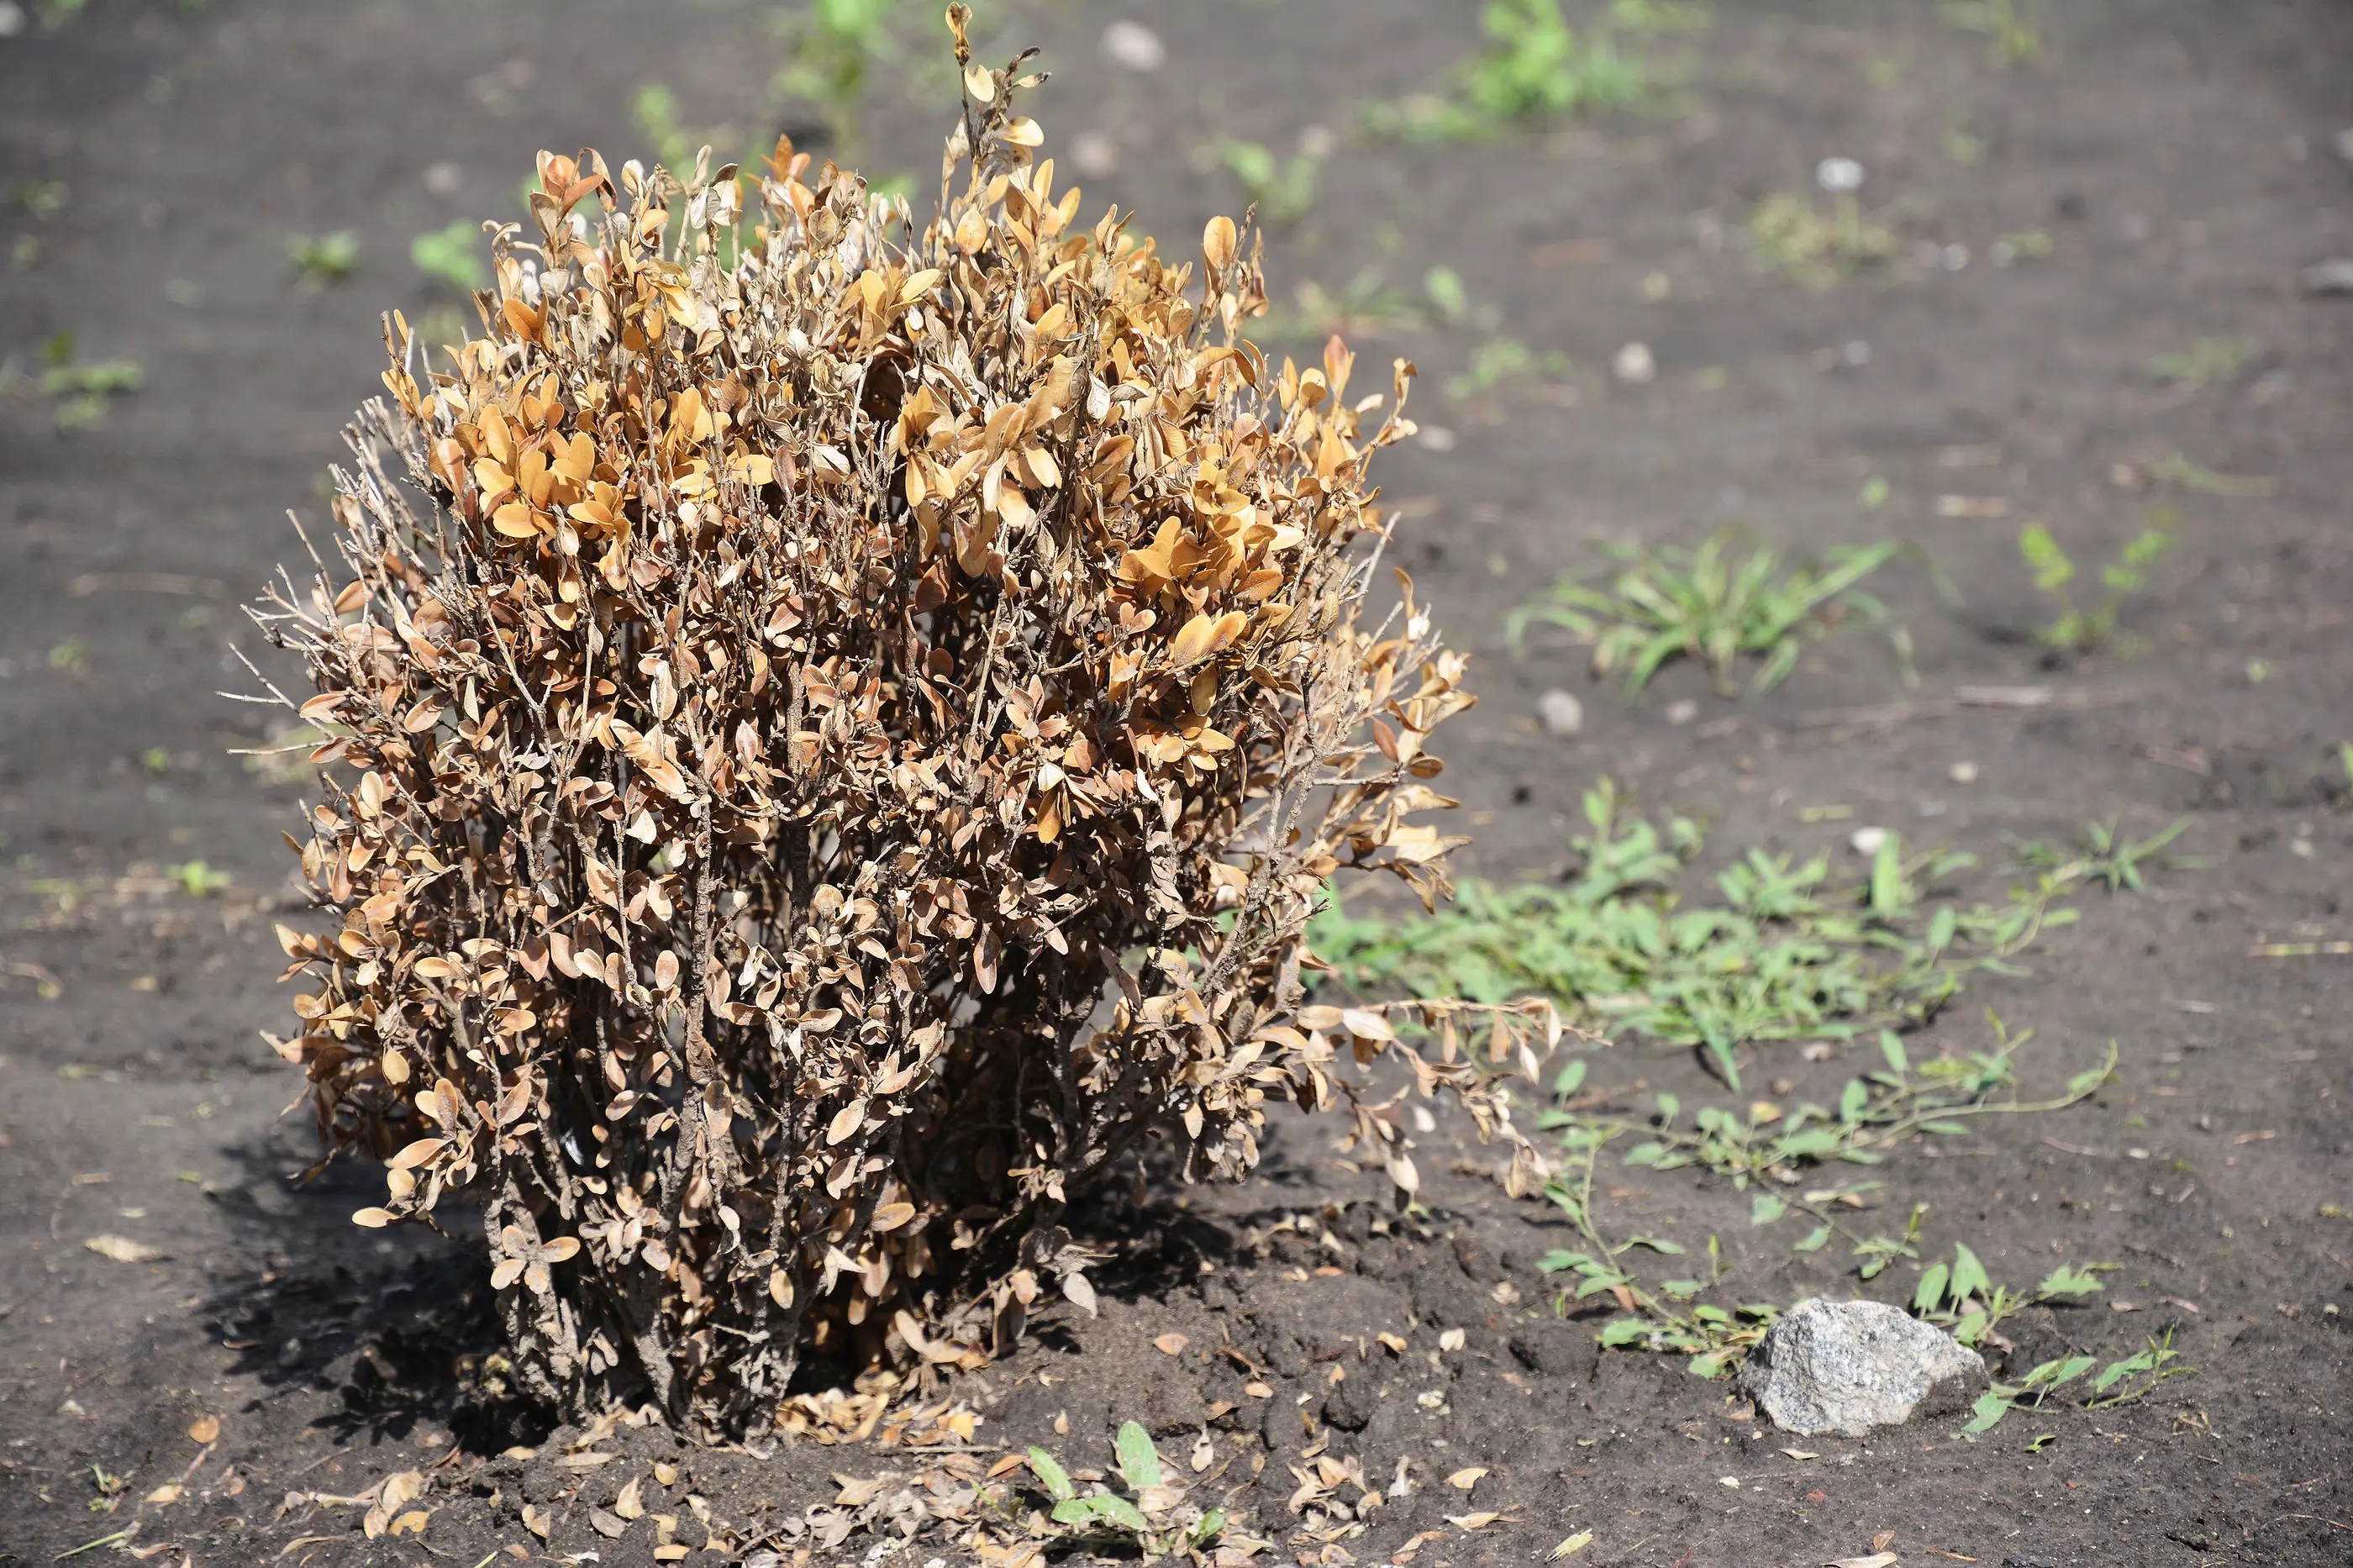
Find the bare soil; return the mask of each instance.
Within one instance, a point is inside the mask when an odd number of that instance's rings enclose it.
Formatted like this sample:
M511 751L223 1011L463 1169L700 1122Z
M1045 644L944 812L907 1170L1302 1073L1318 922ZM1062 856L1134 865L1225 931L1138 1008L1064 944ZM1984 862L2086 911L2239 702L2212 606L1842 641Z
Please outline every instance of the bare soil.
M1304 220L1275 237L1278 279L1340 286L1371 264L1408 295L1444 263L1508 334L1577 368L1448 399L1478 334L1396 326L1357 342L1425 365L1424 421L1448 433L1395 455L1385 482L1413 515L1405 558L1476 663L1485 703L1446 739L1479 873L1503 879L1562 870L1581 792L1606 773L1643 803L1706 816L1715 848L1832 849L1866 824L2000 859L2010 837L2063 842L2096 816L2144 834L2188 815L2177 850L2208 858L2048 936L2020 977L1975 984L1913 1052L1986 1045L1985 1006L2036 1036L2020 1060L2038 1090L2119 1046L2119 1072L2091 1104L1899 1152L1864 1198L1883 1227L1926 1203L1925 1254L1968 1243L1999 1279L2030 1284L2060 1262L2115 1262L2103 1294L2012 1328L2011 1371L2067 1348L2119 1355L2167 1328L2197 1373L2121 1408L2025 1411L1976 1442L1933 1420L1861 1441L1787 1438L1676 1360L1592 1347L1593 1316L1560 1322L1535 1259L1562 1237L1553 1211L1505 1199L1450 1121L1424 1140L1427 1215L1398 1222L1319 1127L1287 1121L1247 1186L1104 1194L1093 1233L1123 1246L1096 1321L1058 1308L1019 1352L953 1390L980 1407L983 1458L1034 1442L1100 1466L1118 1420L1143 1419L1181 1457L1208 1431L1211 1482L1283 1562L1529 1563L1581 1530L1595 1565L1810 1564L1888 1548L1910 1563L2353 1563L2353 1160L2348 1160L2344 870L2353 842L2333 748L2353 735L2350 303L2301 293L2299 267L2353 247L2353 170L2332 151L2353 76L2353 11L2330 0L2044 0L2042 62L2002 70L1929 4L1726 0L1708 32L1658 47L1694 73L1655 110L1471 147L1341 142ZM316 477L379 366L375 311L441 304L406 258L409 236L508 206L534 147L641 153L626 105L640 82L670 82L690 124L751 124L774 55L740 8L542 0L94 5L70 26L0 39L0 184L64 181L62 205L17 200L0 221L23 264L0 274L0 351L21 373L0 407L0 1563L46 1563L94 1538L202 1563L472 1563L491 1552L652 1562L649 1522L607 1539L591 1517L656 1458L682 1470L647 1499L699 1546L691 1491L745 1551L807 1548L781 1528L853 1478L923 1468L903 1447L688 1451L652 1429L615 1434L621 1462L566 1468L565 1441L472 1393L486 1338L478 1266L434 1236L351 1227L380 1179L353 1167L290 1182L315 1158L291 1075L256 1037L284 1016L271 939L298 791L227 753L265 738L267 714L220 700L235 603L300 548L283 513L321 511ZM1239 195L1193 148L1224 133L1275 145L1435 79L1477 39L1475 5L1410 0L1199 0L1183 6L1035 5L1004 22L1058 72L1037 110L1054 137L1101 132L1120 167L1088 185L1182 237ZM1864 639L1826 643L1771 697L1727 702L1683 668L1631 701L1587 682L1577 650L1505 643L1508 608L1611 538L1691 542L1730 521L1799 552L1890 536L1916 541L1960 590L1956 606L1911 566L1880 579L1917 645L1918 692ZM1841 1247L1800 1256L1720 1183L1604 1167L1609 1224L1723 1248L1724 1301L1910 1292L1908 1267L1862 1285ZM1742 243L1748 212L1835 153L1864 163L1868 202L1907 201L1899 265L1817 291L1759 269ZM2049 656L2015 532L2040 519L2086 564L2105 560L2160 504L2179 510L2181 544L2126 611L2135 655ZM70 433L25 381L58 331L87 359L136 358L147 384ZM1590 1085L1619 1105L1731 1099L1694 1060L1625 1042L1597 1058ZM1400 1496L1295 1541L1294 1469L1316 1446ZM931 169L941 109L892 82L869 105L869 167ZM422 1535L367 1540L350 1497L409 1468L432 1479ZM284 237L352 227L363 250L348 282L300 286ZM2232 337L2260 348L2193 391L2151 380L2148 356ZM1765 1047L1749 1072L1820 1099L1857 1064ZM1124 14L1166 37L1164 70L1121 76L1096 42ZM1559 685L1585 698L1587 732L1566 742L1535 724L1536 695ZM2272 493L2218 496L2161 479L2172 453ZM2046 686L2046 708L1935 707L1965 687ZM165 869L199 859L233 880L197 899ZM1991 266L1997 240L2037 230L2052 254ZM1608 374L1628 342L1649 345L1655 381ZM109 1234L161 1255L126 1264L84 1245Z

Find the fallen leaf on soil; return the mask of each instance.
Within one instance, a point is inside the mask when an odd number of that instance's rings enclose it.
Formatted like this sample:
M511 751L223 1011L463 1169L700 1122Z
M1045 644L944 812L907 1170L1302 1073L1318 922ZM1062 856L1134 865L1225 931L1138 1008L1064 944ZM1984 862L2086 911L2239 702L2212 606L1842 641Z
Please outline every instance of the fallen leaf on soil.
M1568 1557L1582 1550L1591 1542L1593 1538L1591 1531L1580 1531L1563 1540L1548 1554L1548 1560L1556 1561Z
M526 1529L543 1540L546 1540L550 1533L553 1522L553 1515L527 1502L522 1510L522 1521Z
M678 1478L678 1472L675 1467L666 1463L657 1462L653 1468L654 1478L660 1486L667 1488L674 1484Z
M183 1489L179 1483L174 1482L159 1486L147 1494L143 1500L148 1503L162 1505L174 1502L180 1498Z
M1800 1461L1812 1460L1820 1456L1815 1452L1803 1450L1792 1447L1784 1447L1779 1451L1791 1459Z
M612 1510L621 1520L633 1521L642 1516L645 1510L639 1493L639 1479L632 1479L620 1491Z
M1896 1537L1896 1531L1890 1530L1878 1531L1873 1539L1872 1545L1874 1552L1887 1552Z
M87 1249L114 1261L135 1264L156 1260L164 1256L160 1250L119 1235L108 1233L88 1238L83 1245Z
M1404 1354L1408 1348L1408 1341L1398 1334L1383 1331L1377 1335L1377 1342L1394 1353L1400 1355Z
M1170 1331L1158 1336L1154 1342L1156 1348L1164 1353L1172 1356L1180 1355L1189 1342L1189 1337L1180 1332Z
M1448 1521L1467 1531L1479 1530L1494 1522L1503 1516L1497 1511L1479 1511L1462 1515L1445 1515Z
M1896 1553L1882 1551L1872 1555L1831 1561L1824 1564L1822 1568L1888 1568L1898 1562Z
M426 1529L429 1520L428 1511L420 1510L411 1510L400 1515L391 1525L389 1533L396 1537L406 1534L421 1534Z
M1465 1331L1458 1328L1444 1331L1440 1337L1440 1347L1442 1351L1451 1352L1461 1350L1466 1342Z
M217 1418L209 1415L197 1418L187 1429L187 1436L201 1445L207 1445L216 1440L220 1428Z
M619 1538L628 1528L628 1521L602 1509L592 1510L590 1521L593 1528L599 1533L608 1538Z
M1472 1489L1478 1481L1490 1472L1484 1468L1479 1467L1470 1467L1459 1470L1448 1476L1448 1483L1454 1488L1466 1491Z

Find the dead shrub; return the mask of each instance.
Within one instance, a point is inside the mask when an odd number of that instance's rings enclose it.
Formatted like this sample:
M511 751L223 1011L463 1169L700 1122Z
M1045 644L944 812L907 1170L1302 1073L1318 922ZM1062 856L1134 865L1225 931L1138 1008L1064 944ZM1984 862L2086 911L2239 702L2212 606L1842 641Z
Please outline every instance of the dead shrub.
M339 564L256 608L271 638L305 657L328 776L301 864L336 929L280 935L309 992L283 1055L304 1067L322 1133L387 1163L389 1195L357 1223L427 1220L448 1196L479 1205L520 1387L574 1412L649 1398L701 1431L751 1431L828 1406L780 1404L800 1357L882 1373L979 1363L1050 1288L1091 1307L1082 1254L1056 1222L1071 1192L1152 1133L1173 1141L1191 1177L1234 1179L1253 1167L1269 1096L1352 1110L1355 1139L1409 1193L1408 1141L1341 1061L1398 1055L1424 1094L1450 1089L1529 1160L1491 1077L1554 1026L1543 1005L1485 1010L1466 1047L1456 1003L1351 1010L1307 1005L1305 924L1336 869L1384 870L1434 897L1452 839L1409 818L1440 806L1428 737L1472 700L1413 592L1377 626L1358 619L1386 530L1365 475L1371 452L1407 435L1404 363L1388 392L1361 395L1336 340L1318 367L1271 366L1238 328L1264 303L1257 251L1225 217L1208 224L1198 269L1080 212L1012 106L1027 56L1005 71L972 66L931 225L780 142L747 226L733 166L685 176L542 154L534 244L499 233L483 336L422 381L405 322L388 323L391 397L360 413L333 506Z

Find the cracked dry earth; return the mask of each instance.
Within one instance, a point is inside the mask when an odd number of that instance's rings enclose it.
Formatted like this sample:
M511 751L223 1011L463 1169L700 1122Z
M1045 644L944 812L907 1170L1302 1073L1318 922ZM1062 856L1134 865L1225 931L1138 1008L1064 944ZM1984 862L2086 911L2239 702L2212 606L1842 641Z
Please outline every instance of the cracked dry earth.
M2353 1562L2353 1237L2343 878L2353 838L2333 748L2353 735L2348 301L2302 293L2301 267L2353 249L2353 170L2332 153L2353 75L2353 13L2326 0L2066 0L2030 7L2046 58L2004 70L1929 5L1723 0L1708 30L1660 44L1690 75L1656 110L1465 148L1346 141L1323 165L1314 207L1274 243L1280 288L1451 267L1515 338L1570 368L1448 395L1477 342L1425 322L1366 321L1359 346L1425 364L1424 439L1388 468L1415 576L1475 660L1483 705L1446 739L1481 876L1558 875L1584 789L1609 773L1644 806L1704 815L1713 845L1834 853L1873 823L2000 861L2011 837L2057 842L2111 815L2142 834L2186 816L2183 869L2084 910L1911 1041L1915 1059L1986 1045L1985 1007L2035 1036L2018 1060L2037 1094L2118 1045L2117 1073L2087 1104L1899 1148L1856 1200L1885 1229L1923 1204L1923 1257L1969 1245L1999 1281L2109 1262L2101 1294L2007 1324L2006 1373L2062 1354L2121 1355L2167 1330L2195 1375L2111 1410L2053 1403L1966 1441L1950 1420L1798 1444L1678 1360L1594 1345L1605 1311L1561 1316L1537 1259L1567 1239L1556 1210L1506 1200L1450 1120L1423 1134L1426 1213L1403 1221L1315 1125L1282 1121L1261 1174L1238 1190L1124 1189L1099 1197L1100 1317L1056 1307L1019 1352L839 1443L691 1450L652 1426L548 1433L491 1401L480 1270L437 1237L353 1229L379 1179L339 1166L311 1184L290 1078L256 1037L283 1016L269 932L298 784L228 753L267 739L266 715L216 700L234 604L286 556L345 411L374 389L378 308L446 306L406 261L408 237L505 207L534 147L636 152L628 95L666 80L696 123L743 122L774 65L741 8L547 0L225 0L187 7L96 0L68 25L0 37L0 184L25 195L0 219L16 264L0 292L0 1563L45 1563L94 1540L167 1563L958 1560L1002 1458L1035 1443L1101 1469L1119 1421L1145 1422L1198 1499L1223 1500L1262 1562L1525 1564L1588 1532L1572 1563L1630 1568L1814 1563L1892 1551L1905 1563L2325 1564ZM1240 197L1198 146L1229 134L1279 146L1433 80L1477 39L1475 6L1414 0L1202 0L1183 6L1026 4L990 22L1048 47L1039 119L1117 163L1087 185L1180 235ZM1916 542L1959 591L1956 605L1912 566L1881 579L1916 644L1916 693L1864 638L1824 643L1768 698L1731 702L1681 668L1630 702L1586 683L1577 650L1507 644L1504 613L1607 539L1694 540L1729 521L1800 552L1883 536ZM1720 1182L1605 1164L1597 1193L1613 1233L1720 1243L1721 1301L1910 1293L1909 1266L1863 1283L1841 1247L1805 1255ZM1859 159L1926 258L1815 291L1751 263L1746 215L1835 154ZM2049 658L2015 531L2042 520L2081 561L2106 560L2162 504L2179 541L2125 613L2137 655ZM1729 1100L1693 1060L1626 1041L1594 1057L1586 1096L1599 1108ZM37 387L40 346L69 331L85 359L136 358L147 381L73 431ZM939 111L886 82L867 105L870 167L928 167ZM294 285L284 236L347 227L361 237L357 274L333 289ZM1857 1063L1760 1047L1750 1069L1778 1095L1830 1100ZM2194 388L2152 381L2145 362L2212 338L2258 346ZM1115 17L1158 30L1166 65L1123 75L1098 47ZM1535 700L1557 686L1584 697L1583 736L1546 734ZM1987 685L2047 691L2035 708L1955 701ZM1630 383L1599 370L1639 341L1656 375ZM2000 237L2032 231L2051 254L1992 267Z

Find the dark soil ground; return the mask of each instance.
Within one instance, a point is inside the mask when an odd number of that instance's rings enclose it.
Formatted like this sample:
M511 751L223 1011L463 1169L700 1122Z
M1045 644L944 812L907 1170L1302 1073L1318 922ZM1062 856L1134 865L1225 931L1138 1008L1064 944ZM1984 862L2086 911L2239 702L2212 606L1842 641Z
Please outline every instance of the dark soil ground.
M2353 10L2322 0L2042 0L2042 61L2005 70L1926 1L1726 0L1707 31L1654 47L1691 73L1653 109L1468 148L1340 141L1306 217L1275 237L1277 279L1340 288L1370 265L1409 296L1442 262L1509 336L1574 368L1446 395L1481 333L1366 324L1361 347L1419 359L1429 436L1388 463L1419 582L1476 659L1484 704L1444 738L1484 876L1553 875L1594 779L1711 819L1713 846L1834 850L1867 824L2000 859L2009 836L2063 842L2096 816L2144 834L2187 815L2177 849L2208 858L2048 936L2021 978L1976 983L1913 1052L1985 1046L1984 1006L2033 1034L2021 1075L2041 1092L2118 1042L2120 1068L2093 1103L1897 1152L1861 1220L1893 1229L1925 1203L1924 1255L1970 1245L1998 1279L2031 1284L2059 1262L2115 1262L2103 1295L2013 1324L2010 1371L2067 1347L2119 1355L2166 1328L2197 1373L2128 1406L2025 1412L1975 1442L1932 1420L1862 1441L1786 1438L1678 1360L1592 1347L1593 1318L1558 1324L1535 1259L1563 1237L1552 1210L1506 1201L1449 1121L1425 1139L1428 1215L1377 1232L1379 1194L1316 1127L1286 1123L1247 1187L1118 1195L1098 1227L1126 1241L1098 1321L1058 1316L1020 1352L953 1390L982 1409L981 1456L1044 1441L1074 1465L1105 1463L1111 1426L1138 1417L1205 1472L1282 1562L1530 1563L1580 1531L1595 1565L1810 1564L1890 1549L1910 1563L2353 1563L2353 1173L2344 1113L2353 959L2255 956L2256 944L2341 942L2352 832L2332 753L2352 732L2352 304L2300 292L2301 266L2353 248L2353 173L2332 144L2353 113ZM594 1528L628 1480L700 1548L705 1510L744 1552L821 1545L833 1480L923 1468L903 1447L687 1451L652 1429L612 1434L604 1466L475 1402L480 1279L435 1237L353 1229L379 1178L339 1167L309 1186L294 1079L256 1038L284 1014L269 928L297 789L227 753L263 738L264 712L218 700L235 603L298 548L283 512L322 512L315 479L377 370L376 310L445 306L406 260L409 236L508 207L534 147L639 153L628 93L666 80L687 124L750 127L775 56L743 7L543 0L220 1L179 8L99 0L70 25L1 37L0 357L0 1563L46 1563L95 1538L171 1563L473 1563L491 1553L652 1562L654 1524ZM1434 80L1477 40L1475 6L1416 0L1203 0L1156 8L1064 0L1003 19L1058 71L1038 110L1056 139L1092 131L1117 169L1086 183L1179 236L1240 197L1199 148L1226 134L1277 146ZM1824 645L1770 698L1733 703L1678 669L1631 702L1587 683L1576 649L1510 650L1504 613L1608 539L1693 541L1730 521L1799 551L1893 536L1917 542L1959 588L1957 608L1912 566L1881 574L1916 645L1923 700L1972 686L2042 684L2063 698L2041 710L1923 707L1825 723L1820 713L1905 700L1884 650L1860 637ZM1724 1248L1725 1301L1911 1291L1908 1265L1862 1285L1841 1247L1801 1256L1721 1184L1603 1165L1609 1225ZM1867 165L1869 203L1906 202L1899 264L1818 291L1760 270L1743 244L1749 212L1836 153ZM2016 529L2041 519L2081 561L2105 561L2160 504L2179 510L2181 543L2126 611L2137 655L2049 659ZM42 344L69 331L81 360L137 359L146 385L71 432L37 388ZM1596 1057L1590 1084L1622 1105L1728 1099L1693 1060L1626 1043ZM1315 1444L1392 1494L1358 1531L1288 1508ZM870 97L870 166L929 168L941 110L895 85ZM423 1533L369 1540L351 1497L412 1468L429 1480ZM307 289L284 258L289 232L359 234L355 276ZM2211 338L2260 345L2194 390L2151 380L2144 362ZM1854 1067L1774 1047L1749 1071L1820 1099ZM1120 75L1096 40L1131 13L1166 38L1163 70ZM925 1563L951 1549L860 1530L826 1554ZM2164 479L2174 453L2274 492L2220 496ZM1582 738L1544 733L1535 699L1557 685L1586 699ZM1608 367L1629 342L1650 347L1657 378L1623 383ZM2052 253L1990 266L1998 239L2036 230ZM202 899L167 868L195 860L232 879ZM84 1244L111 1234L161 1256L117 1262Z

